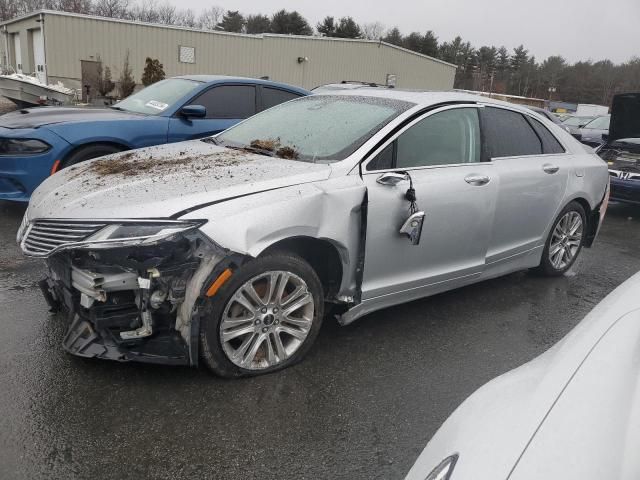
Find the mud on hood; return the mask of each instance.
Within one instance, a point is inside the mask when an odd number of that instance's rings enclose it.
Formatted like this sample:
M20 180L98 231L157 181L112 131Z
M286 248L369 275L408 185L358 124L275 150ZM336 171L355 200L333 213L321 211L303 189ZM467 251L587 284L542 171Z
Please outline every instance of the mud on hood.
M22 128L37 128L46 125L62 123L108 120L140 119L146 117L143 115L135 114L119 111L113 109L97 108L48 107L34 107L15 111L0 116L0 126L11 129Z
M640 138L640 93L626 93L613 96L611 112L611 117L608 140L610 142L620 139L627 138Z
M107 156L64 169L46 180L32 195L28 211L29 218L166 218L191 209L244 195L328 178L331 166L283 159L231 150L198 140L152 147Z

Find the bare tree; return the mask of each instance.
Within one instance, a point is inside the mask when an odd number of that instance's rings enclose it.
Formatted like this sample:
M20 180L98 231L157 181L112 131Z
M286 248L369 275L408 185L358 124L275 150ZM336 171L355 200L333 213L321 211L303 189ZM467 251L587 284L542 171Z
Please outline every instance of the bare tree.
M185 9L177 12L176 17L174 24L191 28L195 28L198 27L198 23L196 20L195 12L191 9Z
M95 0L94 7L94 13L100 16L112 18L126 18L129 5L129 0Z
M157 8L158 18L158 22L163 24L170 25L175 24L176 18L176 7L167 2L164 3Z
M202 11L198 19L198 27L209 30L215 30L217 25L221 20L225 10L221 7L214 5Z
M75 13L88 14L93 11L93 6L91 0L60 0L58 4L58 9L63 11Z
M12 18L18 16L19 12L17 2L14 0L0 0L0 21L4 21Z
M130 9L130 13L131 19L151 23L159 23L159 15L156 0L144 0L140 3L135 5Z
M363 38L371 40L378 40L382 37L384 32L386 28L382 23L378 22L372 22L366 23L360 25L361 30Z

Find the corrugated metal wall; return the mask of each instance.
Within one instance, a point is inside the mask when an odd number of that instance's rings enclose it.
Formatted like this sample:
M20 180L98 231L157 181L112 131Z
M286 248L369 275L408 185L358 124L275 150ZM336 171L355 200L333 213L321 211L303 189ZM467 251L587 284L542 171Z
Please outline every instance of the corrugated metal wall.
M81 75L81 60L96 60L99 55L105 65L111 68L114 81L119 76L127 49L134 76L139 83L146 57L158 58L163 65L167 76L187 74L221 74L257 77L269 75L270 79L309 88L322 84L344 80L359 80L385 83L387 74L396 74L398 88L448 89L453 87L455 67L440 61L387 45L374 42L273 35L253 36L206 32L136 23L110 20L94 17L45 13L45 35L47 67L50 78L75 80L77 88ZM181 45L195 48L195 64L179 62L179 49ZM308 61L298 62L299 57L307 57Z

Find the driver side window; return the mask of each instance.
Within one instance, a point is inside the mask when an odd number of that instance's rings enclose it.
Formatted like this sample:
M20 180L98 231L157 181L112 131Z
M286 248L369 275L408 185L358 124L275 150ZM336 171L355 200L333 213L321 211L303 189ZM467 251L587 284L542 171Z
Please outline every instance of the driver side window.
M407 168L481 162L481 139L478 112L476 108L457 108L434 114L421 120L405 131L393 142L368 163L366 169L370 171L397 168Z
M406 168L480 162L481 154L481 141L478 114L476 108L458 108L434 114L420 121L404 132L397 140L396 168Z

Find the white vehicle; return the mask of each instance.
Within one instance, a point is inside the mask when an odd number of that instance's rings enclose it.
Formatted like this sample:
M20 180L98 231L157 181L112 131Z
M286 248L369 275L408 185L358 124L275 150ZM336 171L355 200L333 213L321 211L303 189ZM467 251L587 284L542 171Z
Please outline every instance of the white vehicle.
M609 107L605 106L593 104L578 104L575 114L577 116L601 116L609 114Z
M547 479L578 480L638 480L640 476L640 309L640 272L619 287L604 300L564 339L538 358L490 382L471 395L445 422L425 448L405 480L536 480Z

